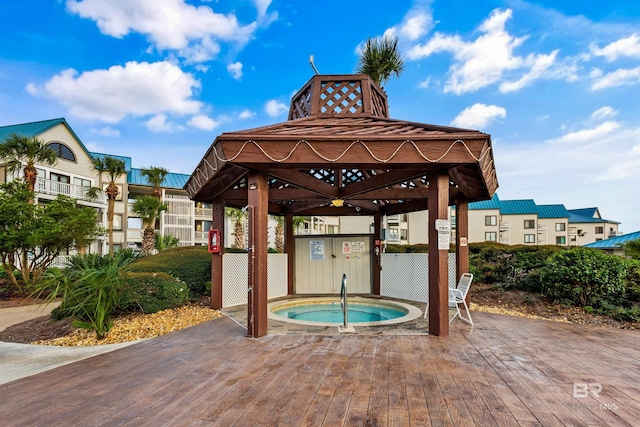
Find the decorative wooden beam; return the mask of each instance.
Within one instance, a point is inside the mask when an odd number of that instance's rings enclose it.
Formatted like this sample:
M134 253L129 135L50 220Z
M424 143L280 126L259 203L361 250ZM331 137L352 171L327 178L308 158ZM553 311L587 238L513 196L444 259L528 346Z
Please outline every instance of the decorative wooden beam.
M400 183L412 180L425 175L424 169L418 170L393 170L388 172L373 176L362 181L348 185L340 189L339 196L342 198L350 198L356 195L378 189L391 186Z
M468 203L466 199L463 195L460 195L456 205L456 284L462 275L469 272L469 257L468 234Z
M429 294L429 334L439 336L448 336L449 331L448 312L448 254L449 244L445 248L439 249L439 234L436 226L437 220L448 220L449 177L447 171L440 171L429 176L431 194L428 200L428 206L429 210L428 221L429 258L428 262Z
M381 277L381 271L382 267L381 262L381 254L382 250L381 245L376 245L376 242L380 243L381 237L381 222L382 215L378 213L379 214L374 215L374 225L373 242L374 246L372 249L373 263L372 267L373 271L372 273L373 279L373 291L372 289L374 295L380 295Z

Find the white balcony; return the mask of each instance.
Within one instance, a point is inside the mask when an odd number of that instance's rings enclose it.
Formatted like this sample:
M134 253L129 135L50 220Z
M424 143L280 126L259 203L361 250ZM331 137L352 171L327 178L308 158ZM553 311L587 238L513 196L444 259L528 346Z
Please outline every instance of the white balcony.
M500 231L506 231L510 230L510 223L508 222L501 222L500 225Z
M42 178L37 178L34 190L39 195L49 195L54 197L59 195L63 195L83 201L101 204L106 204L106 194L103 192L98 193L95 199L88 197L87 195L89 188L84 186L79 186L67 183L60 182Z
M621 231L610 231L608 234L608 238L616 237L621 236L625 233Z
M547 226L545 225L539 225L538 228L538 233L547 233Z
M500 238L499 241L500 243L505 244L510 244L510 240L509 237L505 237L507 238Z

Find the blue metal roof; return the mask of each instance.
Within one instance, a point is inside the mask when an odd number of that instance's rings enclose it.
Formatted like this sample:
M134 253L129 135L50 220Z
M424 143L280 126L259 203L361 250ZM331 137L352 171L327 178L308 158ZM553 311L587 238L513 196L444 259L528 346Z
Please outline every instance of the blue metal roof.
M128 173L132 168L132 161L130 157L123 156L110 154L91 152L91 156L95 158L99 158L110 157L121 160L124 162L125 167L125 171Z
M186 183L190 175L175 173L168 173L163 183L162 188L169 188L182 189ZM127 174L127 181L129 185L151 186L146 177L141 174L141 169L136 168L132 168Z
M501 201L500 206L500 213L503 215L516 215L533 214L537 214L538 210L535 202L531 199L524 200L513 200Z
M591 243L584 245L586 247L600 249L613 249L617 248L626 243L630 241L639 240L640 238L640 231L630 233L620 236L618 236L603 240Z
M595 217L595 213L599 210L596 208L584 208L582 209L574 209L568 210L569 216L569 223L604 223L621 224L618 222Z
M497 193L495 193L491 200L487 200L483 201L469 203L468 208L470 210L479 210L496 209L500 209L500 200Z
M4 140L8 136L13 133L29 137L37 136L54 127L60 124L63 124L77 141L81 147L89 157L92 155L85 146L69 125L64 118L58 118L54 119L4 126L0 126L0 141Z
M563 204L556 204L554 205L537 205L538 213L538 218L569 218L569 213Z

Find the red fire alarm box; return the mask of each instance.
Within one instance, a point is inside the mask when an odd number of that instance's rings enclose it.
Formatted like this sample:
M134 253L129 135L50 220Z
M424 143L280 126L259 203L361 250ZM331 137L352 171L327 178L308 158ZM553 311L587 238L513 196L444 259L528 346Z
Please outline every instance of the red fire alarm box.
M219 253L220 251L220 234L219 230L215 229L210 229L208 233L208 252L213 253Z

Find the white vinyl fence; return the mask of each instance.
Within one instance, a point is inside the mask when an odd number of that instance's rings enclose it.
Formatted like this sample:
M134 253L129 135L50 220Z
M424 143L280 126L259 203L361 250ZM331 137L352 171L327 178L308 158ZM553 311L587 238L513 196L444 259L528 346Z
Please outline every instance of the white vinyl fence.
M381 295L396 298L424 302L428 301L428 254L394 254L382 254L381 289ZM223 307L225 307L247 303L248 271L248 254L240 254L230 253L223 255ZM287 254L268 254L268 282L267 286L269 299L287 295ZM449 286L454 288L456 283L455 254L449 253Z
M223 307L227 307L247 303L248 293L248 254L244 253L229 253L223 255L223 288L222 303ZM268 299L274 298L287 295L287 254L268 254L267 287Z

